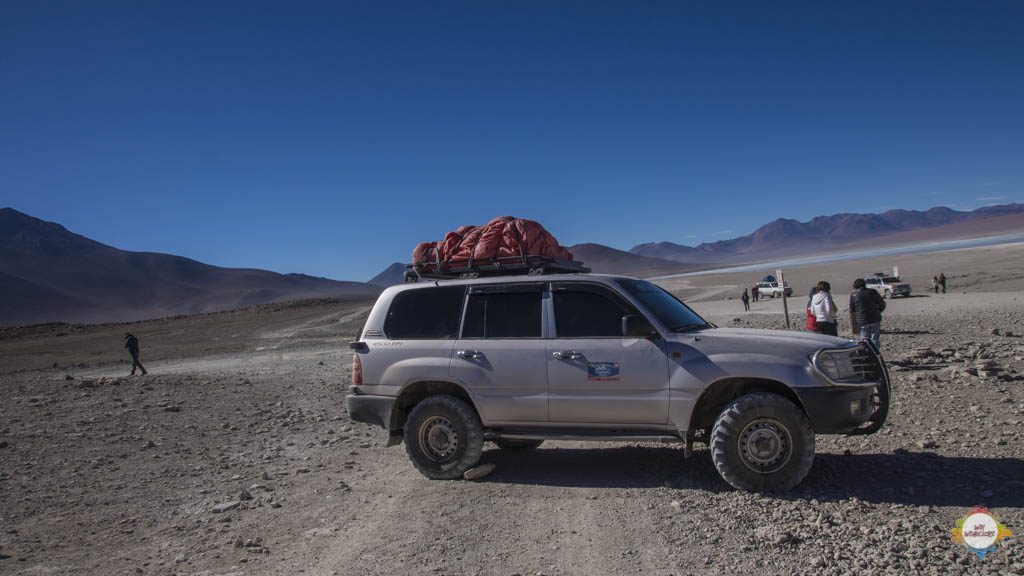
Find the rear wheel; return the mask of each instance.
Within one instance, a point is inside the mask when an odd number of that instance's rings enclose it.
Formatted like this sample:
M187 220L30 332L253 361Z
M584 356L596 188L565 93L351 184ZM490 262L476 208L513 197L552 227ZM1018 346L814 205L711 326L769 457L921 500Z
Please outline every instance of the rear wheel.
M537 448L543 443L543 440L511 439L505 439L499 438L494 440L494 443L500 448L506 450L527 450Z
M405 443L408 456L423 475L433 479L455 479L477 464L481 456L483 447L483 428L478 416L471 406L459 398L446 395L438 395L427 398L415 406L407 418L404 429Z
M811 468L815 451L815 435L807 418L799 407L784 397L769 393L753 393L742 396L730 403L721 413L713 427L710 439L712 458L716 468L724 480L734 487L745 491L784 491L792 488L801 482Z

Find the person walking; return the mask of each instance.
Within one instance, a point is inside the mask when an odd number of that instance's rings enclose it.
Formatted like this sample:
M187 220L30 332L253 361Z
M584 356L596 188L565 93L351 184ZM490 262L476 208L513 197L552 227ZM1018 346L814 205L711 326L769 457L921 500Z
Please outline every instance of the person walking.
M932 283L933 292L938 295L939 287L939 281L937 276L933 276Z
M746 288L745 288L741 296L741 300L743 304L745 311L750 311L750 307L749 300L750 302L750 297Z
M139 355L140 351L138 338L130 333L126 333L124 339L124 348L127 349L132 358L133 363L130 375L136 375L136 368L140 369L142 375L146 375L147 371L141 363L139 359Z
M833 336L838 336L836 320L837 313L837 309L830 293L831 287L827 281L819 281L816 286L817 291L811 299L811 306L815 319L816 327L815 332Z
M876 290L866 288L866 282L858 277L853 284L853 292L851 292L849 306L851 323L855 336L859 333L861 340L870 340L880 350L880 327L882 319L882 313L886 307L886 303Z
M816 319L812 310L812 301L814 296L817 292L816 286L812 286L809 292L808 299L806 305L806 311L807 319L805 327L806 330L812 332L816 332Z
M940 274L938 278L938 281L941 287L943 295L944 294L945 294L947 290L947 282L946 278L944 274L940 272Z

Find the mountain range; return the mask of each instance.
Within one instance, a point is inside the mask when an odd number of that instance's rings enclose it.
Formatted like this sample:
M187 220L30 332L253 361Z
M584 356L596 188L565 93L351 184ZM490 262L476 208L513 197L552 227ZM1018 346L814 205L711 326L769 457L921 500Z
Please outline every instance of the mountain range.
M0 326L56 321L69 322L97 322L126 321L174 315L210 312L269 302L319 297L347 299L367 299L375 297L381 290L379 286L358 282L344 282L298 274L283 274L262 270L217 267L179 256L155 253L123 251L71 232L58 224L44 221L9 208L0 210Z
M891 210L876 214L845 213L828 216L820 216L805 222L789 219L779 219L760 227L750 234L732 239L690 246L667 242L646 243L635 246L628 251L633 254L689 264L730 263L788 256L794 256L876 242L883 243L887 237L901 233L925 229L937 229L956 224L985 221L1006 216L1024 214L1024 204L1018 203L980 208L973 211L958 211L945 207L936 207L925 211L903 210Z
M367 283L340 281L299 274L284 274L256 269L222 268L175 255L121 250L76 234L55 223L43 221L10 208L0 209L0 326L46 322L114 322L225 310L263 303L307 298L372 299L385 287L403 282L404 266L394 262ZM891 210L877 214L840 214L816 217L806 222L783 218L766 224L746 236L694 246L663 242L641 244L626 251L591 242L569 246L575 257L597 273L611 273L647 277L707 269L720 265L835 251L846 248L951 239L1024 229L1024 203L981 208L968 212L939 207L924 211Z

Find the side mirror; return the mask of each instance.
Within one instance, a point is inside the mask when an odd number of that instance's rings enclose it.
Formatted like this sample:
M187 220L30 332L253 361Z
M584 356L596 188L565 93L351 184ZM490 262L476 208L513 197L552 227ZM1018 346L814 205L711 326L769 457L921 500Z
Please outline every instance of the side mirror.
M647 338L658 335L656 331L647 319L639 315L624 315L621 321L623 337Z

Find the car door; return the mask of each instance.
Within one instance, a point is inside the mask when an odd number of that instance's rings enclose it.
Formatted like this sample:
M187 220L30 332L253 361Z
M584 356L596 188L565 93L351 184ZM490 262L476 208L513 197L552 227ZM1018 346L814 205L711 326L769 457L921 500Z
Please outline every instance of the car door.
M554 282L551 287L553 337L548 340L547 355L549 399L549 417L552 422L584 424L594 424L666 425L669 400L668 363L663 340L622 336L622 316L640 314L637 310L618 294L603 285L583 282Z
M450 374L471 391L483 421L492 426L508 423L546 423L548 419L547 367L545 362L546 346L543 336L544 316L544 282L476 285L470 288L467 296L461 331L450 366Z

